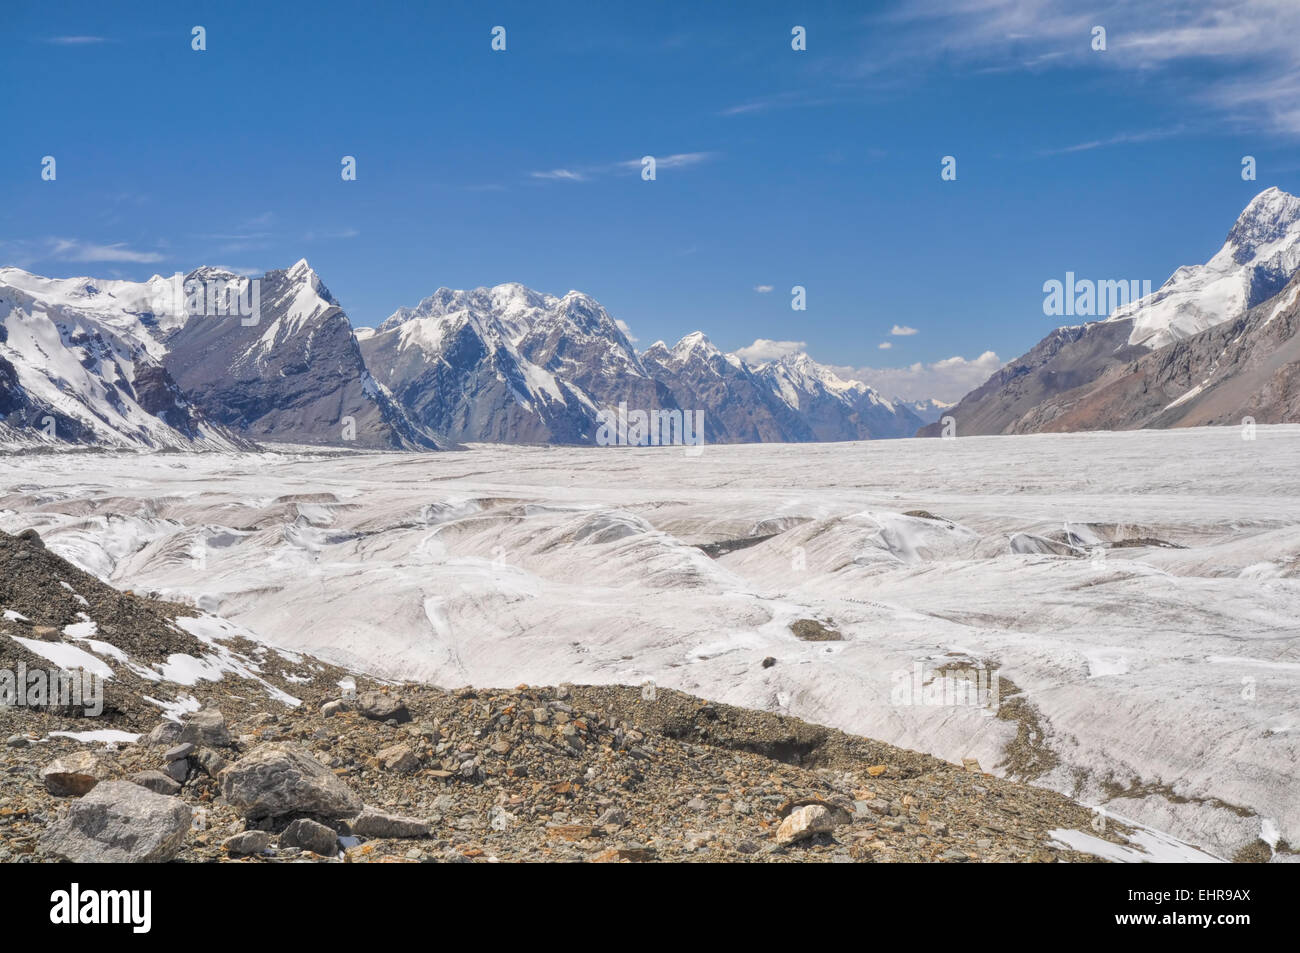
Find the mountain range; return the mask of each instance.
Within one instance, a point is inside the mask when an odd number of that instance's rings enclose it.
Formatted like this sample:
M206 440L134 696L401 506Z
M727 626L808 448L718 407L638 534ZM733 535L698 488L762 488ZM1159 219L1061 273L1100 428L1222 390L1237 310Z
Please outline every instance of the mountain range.
M465 291L443 288L372 327L356 328L306 259L253 280L214 267L144 282L36 276L15 267L0 268L0 445L15 447L68 444L121 448L227 450L273 443L364 449L433 450L480 442L589 445L600 442L601 416L623 409L702 415L706 443L835 441L939 435L951 416L960 435L1145 428L1294 420L1300 408L1300 198L1270 187L1251 201L1208 263L1180 267L1158 290L1117 306L1100 321L1056 328L956 404L890 399L799 352L755 365L718 348L700 331L637 351L620 323L591 297L573 290L559 298L512 283Z
M705 442L852 440L912 436L941 405L887 400L864 383L844 380L803 353L752 366L735 355L724 355L697 331L670 348L660 342L639 354L614 318L595 300L575 290L556 298L513 283L461 292L442 288L411 308L401 308L375 328L356 328L308 262L252 279L213 268L138 283L87 278L48 279L14 268L0 268L0 440L10 446L63 443L149 449L239 449L266 442L374 449L432 450L476 442L587 444L597 443L600 415L617 409L703 412Z
M1206 263L1180 267L1158 290L1114 310L1103 320L1053 330L1027 353L1010 362L945 413L955 418L957 435L1109 430L1235 424L1249 418L1258 423L1294 422L1300 409L1300 340L1296 336L1300 293L1300 198L1271 187L1253 198L1230 230L1221 249ZM937 422L921 430L923 437L940 434Z

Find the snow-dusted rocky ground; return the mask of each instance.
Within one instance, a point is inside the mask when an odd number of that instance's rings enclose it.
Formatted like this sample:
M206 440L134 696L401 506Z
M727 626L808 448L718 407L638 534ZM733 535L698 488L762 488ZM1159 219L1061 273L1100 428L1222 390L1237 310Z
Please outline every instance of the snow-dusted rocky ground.
M162 455L72 453L0 459L0 529L37 528L52 550L117 585L192 600L277 644L380 675L461 684L655 681L733 704L779 711L996 771L1009 750L1047 770L1036 780L1227 857L1255 839L1300 843L1300 426L1277 426L1245 442L1236 428L820 444L707 446L697 456L683 448L474 448L466 453L337 455L315 453ZM995 665L1032 705L1004 719L972 705L896 704L899 678L916 664ZM842 633L844 641L801 642L788 625L811 617ZM776 534L713 559L697 545Z

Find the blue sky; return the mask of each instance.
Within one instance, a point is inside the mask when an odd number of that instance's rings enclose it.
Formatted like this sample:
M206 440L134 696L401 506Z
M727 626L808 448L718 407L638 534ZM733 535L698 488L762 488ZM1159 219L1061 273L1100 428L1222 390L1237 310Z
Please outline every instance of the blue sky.
M888 392L955 398L1041 338L1057 320L1044 317L1042 282L1065 275L1161 282L1179 265L1207 260L1250 197L1270 185L1300 191L1300 3L1289 0L1098 2L1087 9L1066 0L955 0L949 3L388 3L54 4L8 0L0 19L8 42L0 68L6 147L0 151L0 261L45 274L141 278L212 263L254 273L308 258L357 325L372 324L443 285L461 288L515 280L558 295L574 287L597 297L645 345L702 328L718 346L757 355L803 344L817 360L854 369ZM357 157L357 181L341 181L341 156ZM657 180L642 181L639 158L657 156ZM807 311L791 311L791 286L807 288ZM1258 181L1242 181L1241 156L1257 158ZM957 157L957 180L940 180L942 156ZM207 51L191 50L192 26L207 28ZM56 157L57 180L41 181L41 158ZM1091 50L1093 25L1107 28L1107 50ZM506 52L491 51L491 29L506 27ZM807 50L791 50L792 26L806 27Z

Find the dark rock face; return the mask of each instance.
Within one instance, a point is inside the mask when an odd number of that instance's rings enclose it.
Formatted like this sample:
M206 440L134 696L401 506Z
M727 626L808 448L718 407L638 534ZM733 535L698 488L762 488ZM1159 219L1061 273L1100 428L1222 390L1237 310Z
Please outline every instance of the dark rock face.
M1059 354L1031 370L1016 372L1038 349L1005 369L953 409L959 434L1057 432L1240 424L1246 416L1261 424L1294 422L1300 412L1300 282L1300 275L1278 294L1239 317L1158 349L1118 347L1107 361L1104 346L1127 334L1127 321L1086 326L1087 333L1074 342L1074 355L1090 344L1095 362L1074 376L1062 369L1067 359ZM1070 354L1069 344L1060 351Z
M1047 430L1164 428L1190 426L1239 425L1247 416L1260 424L1294 422L1300 415L1300 285L1299 275L1281 293L1238 318L1147 354L1102 376L1098 381L1053 400L1025 419L1025 425Z
M1234 422L1251 415L1260 423L1293 419L1296 352L1290 322L1295 303L1289 298L1300 264L1300 199L1272 187L1257 195L1240 215L1218 253L1205 264L1180 267L1157 292L1116 310L1108 320L1054 330L1028 352L1002 369L946 413L956 418L957 435L1183 426ZM941 423L924 427L921 436L939 435Z
M1127 344L1133 324L1126 320L1060 328L1053 331L1026 354L1005 366L944 414L955 418L958 436L1033 432L1038 427L1024 422L1026 417L1033 418L1037 410L1059 396L1096 380L1108 370L1123 365L1147 352L1146 348ZM919 436L939 436L942 422L934 422L921 429Z
M206 416L256 440L331 445L361 449L434 449L438 445L432 435L411 423L397 402L370 377L346 315L304 260L289 269L269 272L261 281L260 311L255 324L240 315L194 315L166 337L166 368ZM192 273L191 277L215 274L207 271Z

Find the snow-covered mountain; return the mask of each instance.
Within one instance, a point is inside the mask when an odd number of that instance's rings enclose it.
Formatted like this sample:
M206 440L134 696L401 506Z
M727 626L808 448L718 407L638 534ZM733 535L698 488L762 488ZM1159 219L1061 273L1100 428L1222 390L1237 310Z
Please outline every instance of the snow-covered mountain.
M1156 292L1117 310L1107 319L1112 322L1133 321L1129 343L1156 349L1235 318L1278 293L1300 268L1300 199L1273 186L1256 196L1241 214L1220 250L1205 264L1180 267Z
M812 439L810 430L798 415L797 411L777 395L772 386L735 354L723 354L701 331L686 335L670 349L663 341L656 342L640 356L652 377L665 385L674 404L686 410L703 410L705 441L711 443L795 441Z
M1284 290L1235 319L1223 322L1110 369L1088 385L1040 405L1021 422L1025 429L1060 431L1086 429L1128 429L1240 424L1248 418L1259 424L1289 423L1300 419L1300 271Z
M795 353L762 365L757 370L758 375L772 386L780 397L808 423L815 440L840 440L913 436L925 422L908 406L900 401L886 399L868 385L855 380L845 381L827 367L812 360L806 353Z
M233 449L248 446L247 442L205 416L183 392L165 365L166 350L157 333L160 328L176 325L178 314L144 310L163 279L142 283L84 278L48 279L14 268L0 268L0 444L8 446L55 446L68 443L122 448L173 449Z
M14 268L0 269L0 438L13 446L69 443L152 449L227 449L251 447L258 440L368 448L435 448L434 437L411 423L400 406L368 374L347 317L305 260L255 280L212 268L200 268L187 275L133 282L86 278L48 279ZM217 307L212 289L221 289Z
M1300 198L1272 187L1255 196L1237 219L1220 250L1207 263L1180 267L1157 291L1115 311L1102 321L1055 329L1027 353L1009 363L948 411L956 420L959 435L1190 425L1191 421L1220 422L1247 415L1272 420L1290 402L1277 379L1259 377L1262 366L1272 366L1274 375L1289 373L1272 358L1245 356L1236 340L1223 340L1222 329L1250 330L1253 343L1268 340L1278 353L1291 353L1278 336L1286 321L1258 334L1269 313L1290 313L1283 291L1300 270ZM1218 392L1214 413L1164 412L1192 399L1191 390L1212 379ZM1251 374L1230 385L1227 377L1249 368ZM921 435L938 435L938 424L929 424ZM1234 361L1217 360L1234 346Z
M363 354L377 380L392 391L418 423L457 441L592 443L597 436L599 412L622 406L636 410L703 411L706 442L843 440L914 435L924 421L908 408L896 405L857 381L844 381L802 353L755 367L715 347L701 331L689 334L671 348L660 341L638 355L618 323L597 301L575 290L561 297L538 293L515 283L467 291L439 290L412 308L401 308L373 330L358 330Z
M950 411L954 404L953 402L946 402L931 398L919 400L906 400L897 397L893 403L905 407L914 413L925 425L939 420Z
M655 389L626 337L598 304L576 291L557 299L516 284L462 291L442 288L413 307L400 309L374 329L358 331L363 354L376 379L396 396L419 423L458 441L590 443L595 439L597 413L607 397L620 392L625 400L643 399Z
M368 449L436 449L435 435L414 424L391 394L370 375L346 314L305 259L287 269L271 271L259 279L258 315L226 314L192 315L163 334L164 363L188 396L211 418L257 440ZM187 276L209 282L239 282L235 275L212 269L201 269Z
M183 276L134 282L42 278L13 268L0 270L0 438L12 443L72 442L124 447L222 449L263 441L370 449L430 449L465 442L592 444L598 442L602 412L663 410L702 413L705 442L826 441L912 436L927 420L905 402L888 400L862 382L844 380L803 353L752 366L734 354L724 354L697 331L669 348L660 341L639 355L619 323L595 299L574 290L558 298L513 283L461 292L442 288L412 308L401 308L375 328L352 329L344 311L309 264L303 260L255 279L206 266Z

